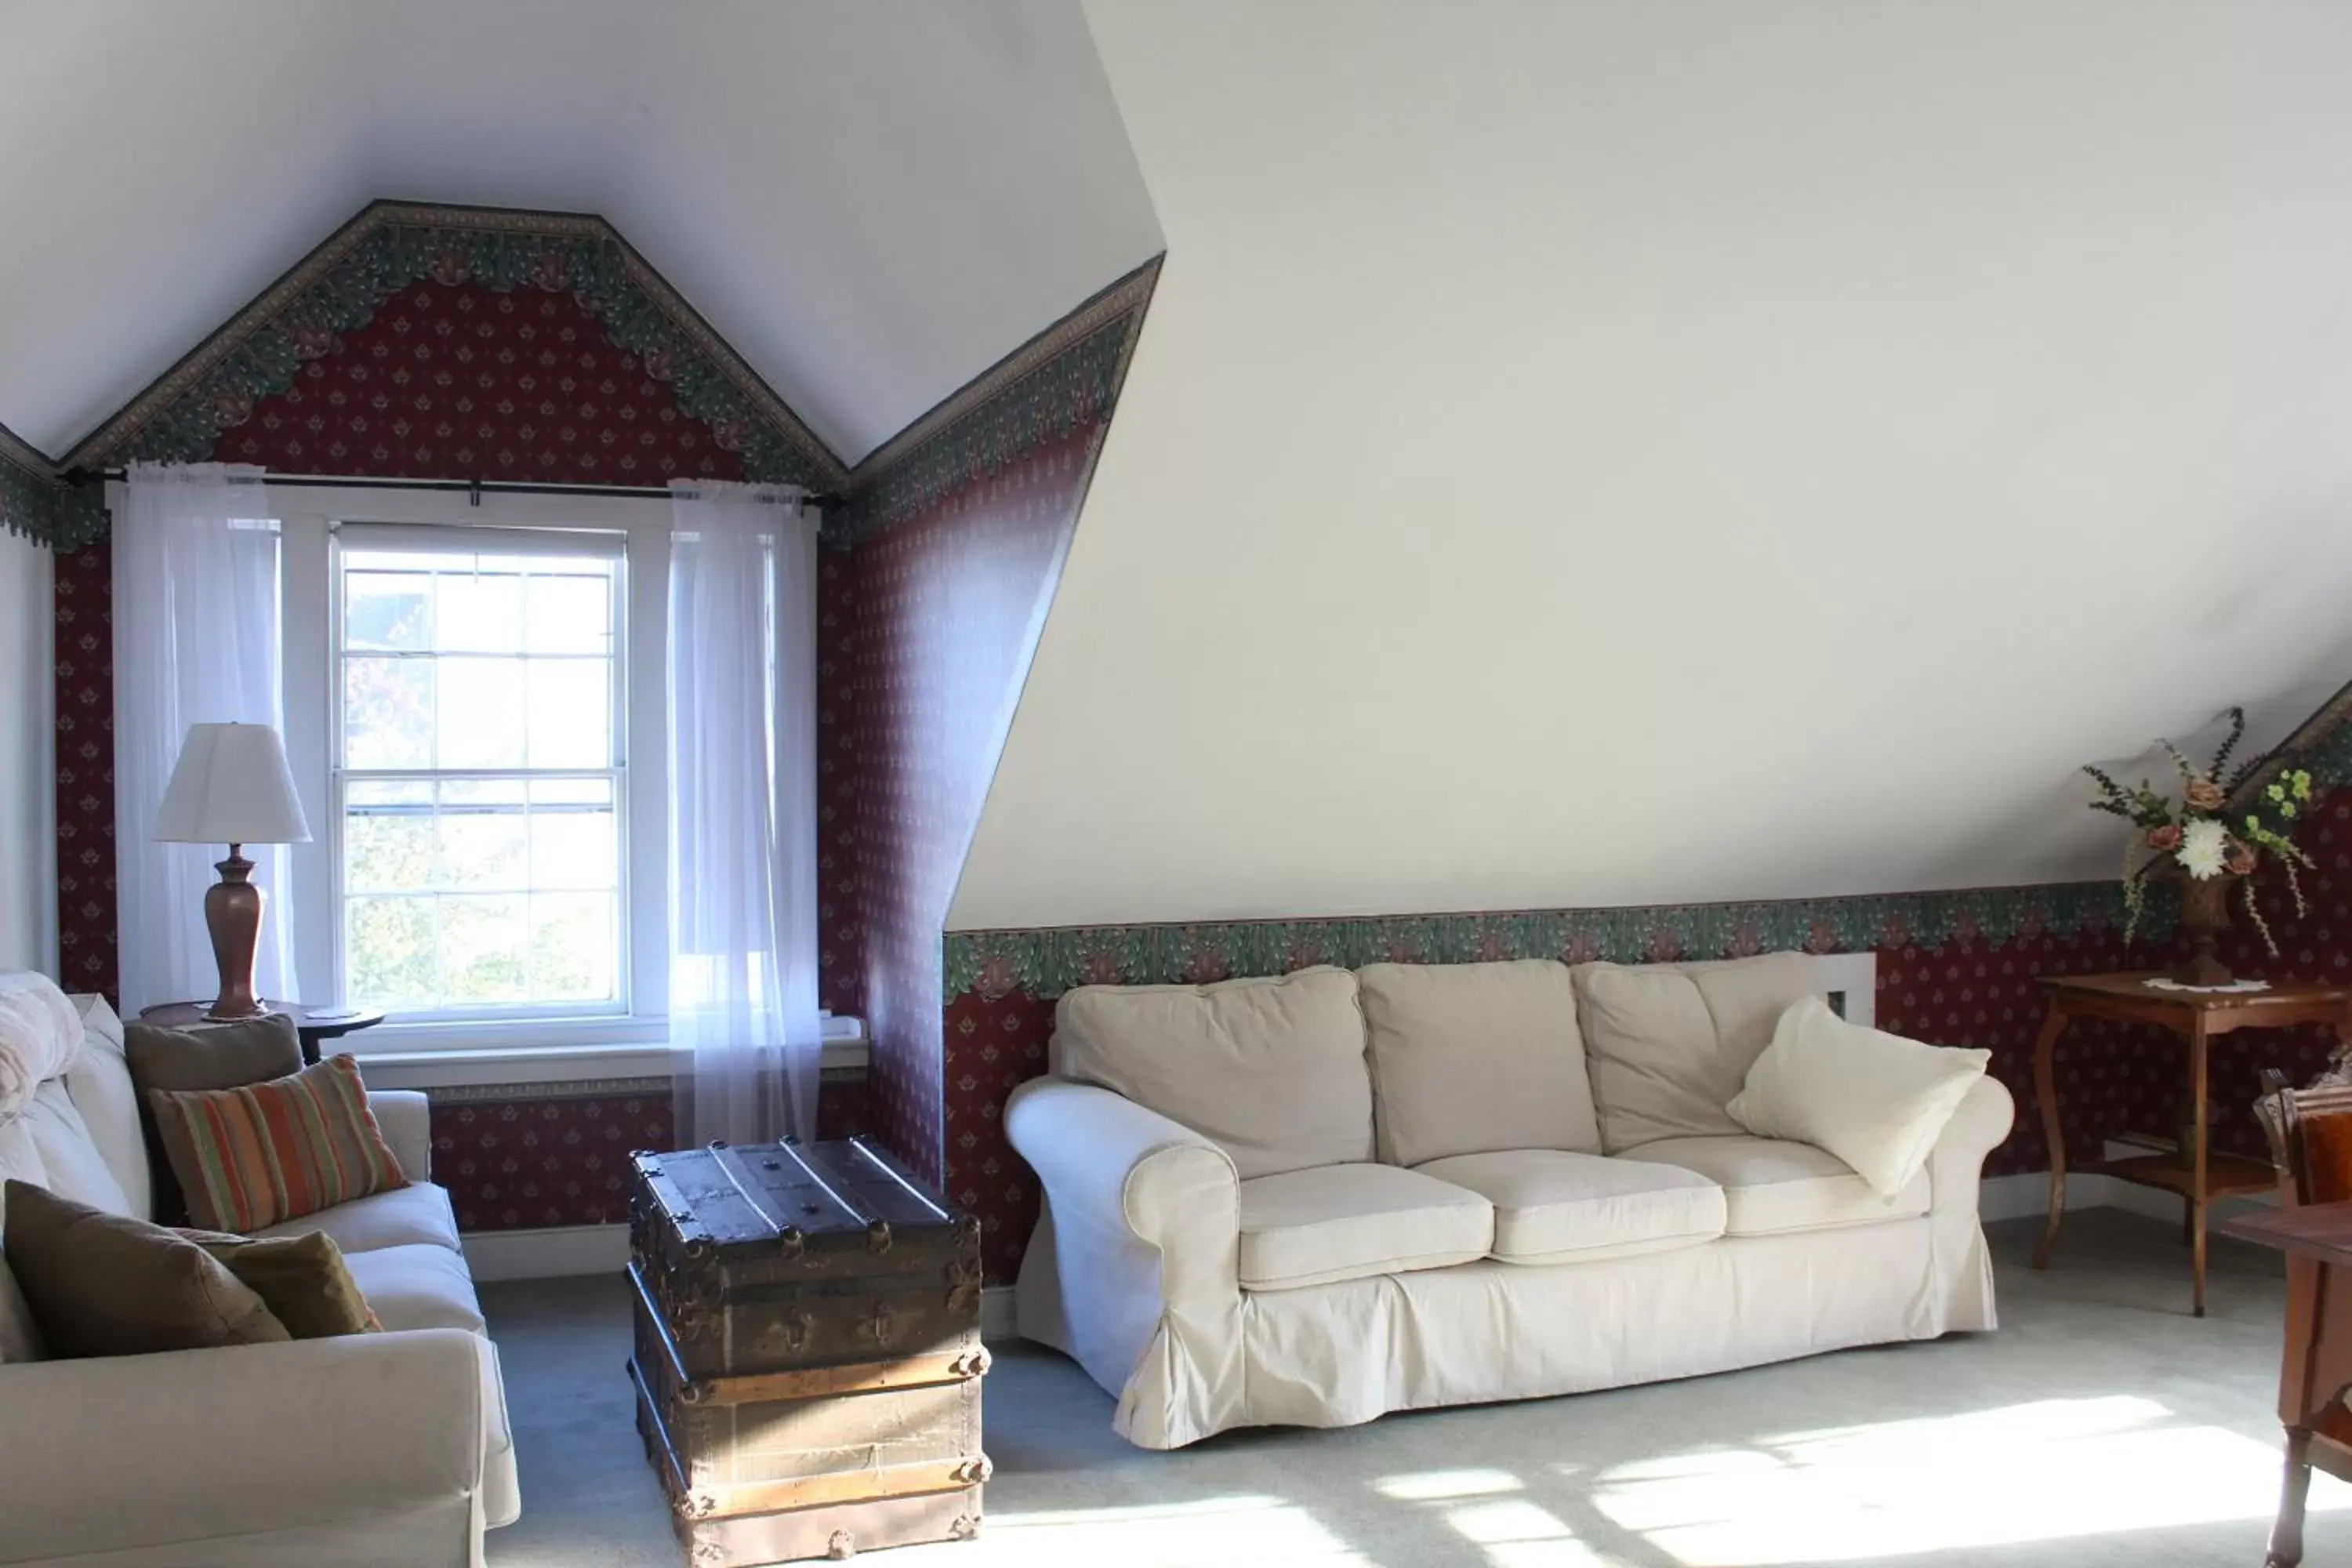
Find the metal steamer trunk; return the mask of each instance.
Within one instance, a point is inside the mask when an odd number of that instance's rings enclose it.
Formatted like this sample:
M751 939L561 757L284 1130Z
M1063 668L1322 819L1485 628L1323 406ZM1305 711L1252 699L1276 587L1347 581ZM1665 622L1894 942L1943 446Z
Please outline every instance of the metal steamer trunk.
M952 1214L887 1155L861 1138L838 1142L761 1144L634 1156L631 1220L638 1427L673 1506L676 1526L697 1568L740 1568L975 1535L982 1517L981 1380L989 1362L978 1333L982 1276L977 1218Z

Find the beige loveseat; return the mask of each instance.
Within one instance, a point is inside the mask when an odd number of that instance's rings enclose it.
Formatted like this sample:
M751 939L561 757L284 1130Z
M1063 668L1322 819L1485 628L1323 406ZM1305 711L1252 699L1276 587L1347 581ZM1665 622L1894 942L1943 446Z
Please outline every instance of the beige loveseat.
M45 1360L19 1290L0 1267L0 1562L152 1568L163 1565L478 1565L483 1531L518 1517L516 1468L498 1364L461 1252L446 1193L430 1183L426 1100L421 1093L375 1092L371 1109L412 1184L263 1231L264 1236L320 1230L333 1237L386 1332L108 1359ZM85 1204L146 1217L151 1206L150 1169L117 1020L101 998L83 997L81 1047L65 1072L40 1084L30 1107L0 1121L0 1176L36 1183Z
M1626 966L1542 962L1328 969L1205 986L1079 987L1059 1001L1049 1075L1022 1087L1007 1104L1010 1141L1040 1173L1045 1205L1018 1280L1020 1331L1073 1355L1117 1399L1116 1430L1142 1447L1172 1448L1236 1426L1358 1424L1391 1410L1548 1395L1724 1371L1845 1347L1994 1327L1993 1283L1976 1209L1979 1163L2012 1124L2011 1096L1989 1077L1970 1088L1920 1173L1889 1200L1822 1149L1748 1135L1725 1110L1787 1007L1823 989L1815 959L1785 952L1719 963Z

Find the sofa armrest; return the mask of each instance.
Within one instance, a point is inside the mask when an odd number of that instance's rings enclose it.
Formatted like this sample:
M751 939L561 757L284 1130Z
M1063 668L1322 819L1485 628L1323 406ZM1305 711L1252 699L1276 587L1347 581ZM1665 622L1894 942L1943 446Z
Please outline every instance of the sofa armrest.
M1223 1300L1237 1291L1238 1173L1229 1153L1202 1135L1107 1089L1044 1077L1021 1086L1007 1102L1004 1129L1012 1144L1036 1170L1060 1231L1143 1245L1160 1253L1161 1300L1170 1306L1198 1299Z
M1948 1121L1928 1157L1934 1206L1940 1211L1964 1207L1972 1217L1976 1212L1981 1168L1985 1157L2006 1139L2014 1122L2015 1109L2012 1096L2004 1085L1988 1074L1973 1083Z
M368 1104L386 1142L409 1181L422 1183L431 1180L431 1141L428 1096L416 1090L370 1090Z
M170 1556L171 1561L226 1561L225 1539L315 1530L325 1535L340 1523L406 1516L440 1520L449 1530L448 1550L415 1560L465 1563L478 1526L484 1452L482 1364L475 1336L459 1330L423 1330L127 1357L54 1361L0 1366L0 1563L139 1552L212 1541L216 1550Z

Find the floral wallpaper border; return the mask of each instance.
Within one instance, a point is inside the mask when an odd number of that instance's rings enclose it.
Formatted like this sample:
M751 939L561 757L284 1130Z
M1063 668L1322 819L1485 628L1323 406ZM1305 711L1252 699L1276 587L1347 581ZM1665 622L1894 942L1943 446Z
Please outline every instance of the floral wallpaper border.
M851 501L826 521L824 538L844 548L927 512L960 489L1108 414L1117 401L1160 271L1156 258L1094 296L869 455L851 475Z
M971 993L993 1001L1016 990L1046 999L1081 984L1203 983L1234 976L1276 974L1318 963L1353 967L1374 962L1455 963L1538 957L1625 963L1724 958L1790 948L1828 953L1906 945L1933 951L1957 940L2003 942L2026 934L2069 935L2120 928L2124 910L2117 883L2104 882L1828 899L1535 911L949 932L945 937L944 1002ZM2174 918L2172 904L2159 889L2140 922L2139 938L2153 948L2169 938Z
M70 470L96 470L135 460L200 461L210 458L223 431L239 425L260 400L287 391L303 363L327 353L336 338L368 323L383 299L417 281L473 282L499 293L526 289L568 292L601 322L614 343L639 358L654 379L669 384L682 411L710 427L720 446L740 454L748 477L838 492L848 484L848 469L607 222L594 216L378 202L363 210L161 379L72 450L62 466Z
M48 546L56 543L68 491L43 455L0 425L0 528Z

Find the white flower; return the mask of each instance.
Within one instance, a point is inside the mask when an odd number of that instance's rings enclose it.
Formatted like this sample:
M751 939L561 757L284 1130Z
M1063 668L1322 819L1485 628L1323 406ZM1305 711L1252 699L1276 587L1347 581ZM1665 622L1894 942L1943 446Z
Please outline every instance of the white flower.
M2190 822L2185 826L2177 858L2192 878L2201 880L2221 875L2227 850L2227 833L2219 819L2204 819Z

